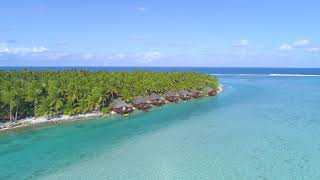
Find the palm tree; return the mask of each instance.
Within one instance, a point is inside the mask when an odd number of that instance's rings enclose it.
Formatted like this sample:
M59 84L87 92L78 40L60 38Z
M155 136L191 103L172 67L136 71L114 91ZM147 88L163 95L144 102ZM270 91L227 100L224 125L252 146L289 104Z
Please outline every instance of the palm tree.
M26 87L27 87L26 96L26 102L32 103L33 105L33 115L36 116L37 108L42 91L42 90L41 86L40 88L36 81L32 81L28 83Z
M1 101L5 104L9 106L9 112L8 110L9 115L9 119L11 124L13 119L12 111L16 104L16 94L11 85L8 81L4 81L2 84L2 88L0 92L1 94Z
M201 89L208 86L216 90L218 88L219 82L217 78L201 74L184 72L184 73L179 72L167 73L133 71L135 72L95 72L80 70L69 70L67 71L0 71L0 118L13 120L19 117L31 115L36 116L46 115L47 117L54 115L58 116L61 112L68 114L85 113L89 111L100 111L109 105L115 99L121 96L124 100L131 101L138 96L146 96L153 92L161 94L170 91L189 90L193 88Z
M59 111L61 107L62 109L63 103L63 99L61 95L62 91L61 91L59 82L54 80L50 81L49 80L48 97L49 101L50 99L50 107L54 109L55 110L55 114L58 118L59 115Z

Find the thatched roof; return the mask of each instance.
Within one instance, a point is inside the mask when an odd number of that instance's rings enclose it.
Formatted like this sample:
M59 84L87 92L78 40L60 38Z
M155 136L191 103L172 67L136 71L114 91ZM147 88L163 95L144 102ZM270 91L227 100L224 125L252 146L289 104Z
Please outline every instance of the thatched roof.
M158 100L162 98L157 94L155 93L152 93L149 97L150 100Z
M182 91L179 91L180 96L184 96L191 95L191 93L185 90L180 90Z
M144 97L138 97L132 102L135 104L149 103L151 102L146 98Z
M207 92L211 92L215 90L210 87L206 87L203 89Z
M193 87L190 91L191 93L196 94L202 93L202 92L194 88Z
M179 95L179 93L175 92L168 92L163 96L168 97L178 97Z
M117 99L113 101L110 105L111 108L115 108L118 109L116 108L128 107L132 107L132 105L128 104L124 101L120 99Z

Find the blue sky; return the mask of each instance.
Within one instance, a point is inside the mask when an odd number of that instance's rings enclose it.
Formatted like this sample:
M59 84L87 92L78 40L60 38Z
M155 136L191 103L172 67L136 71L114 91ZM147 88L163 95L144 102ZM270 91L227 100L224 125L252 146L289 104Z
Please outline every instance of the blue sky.
M251 0L228 0L224 1L212 0L187 1L179 0L144 1L124 0L111 1L47 0L30 0L26 1L16 0L1 1L0 15L0 66L210 66L281 67L320 67L320 26L319 22L320 12L320 2L315 0L296 1L282 0L255 1Z

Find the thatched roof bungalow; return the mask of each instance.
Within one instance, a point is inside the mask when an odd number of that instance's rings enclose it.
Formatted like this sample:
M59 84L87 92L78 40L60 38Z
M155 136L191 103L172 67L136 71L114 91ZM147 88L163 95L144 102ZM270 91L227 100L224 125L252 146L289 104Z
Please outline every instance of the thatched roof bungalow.
M179 95L180 97L179 93L175 92L168 92L164 95L166 100L171 102L175 102L179 101Z
M138 109L145 110L146 110L150 108L151 108L151 101L149 99L142 97L137 97L133 102L133 106Z
M205 87L204 90L209 96L216 96L217 95L217 91L213 89L210 87Z
M118 100L114 100L110 105L111 110L120 114L127 114L132 112L133 110L133 109L132 105L127 103L120 99L116 99Z
M165 104L165 99L157 94L156 93L152 93L148 98L151 102L152 104L156 106L160 106L164 104Z
M198 90L199 89L194 88L189 91L191 92L193 97L195 98L199 98L199 97L203 96L203 92Z
M179 96L180 94L179 98L183 100L190 100L192 98L192 94L189 92L185 90L181 90L180 92L179 90Z

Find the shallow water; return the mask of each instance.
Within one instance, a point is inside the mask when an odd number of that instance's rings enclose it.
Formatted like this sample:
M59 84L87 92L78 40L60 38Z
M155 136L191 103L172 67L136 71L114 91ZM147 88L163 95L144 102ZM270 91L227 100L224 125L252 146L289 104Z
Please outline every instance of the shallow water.
M289 77L230 76L220 78L225 87L225 92L216 98L206 98L185 103L171 104L151 112L133 115L128 117L109 120L98 119L96 120L66 123L55 126L47 126L10 132L0 135L0 179L129 179L211 179L228 180L249 179L314 180L320 179L320 115L319 107L320 93L320 77Z

